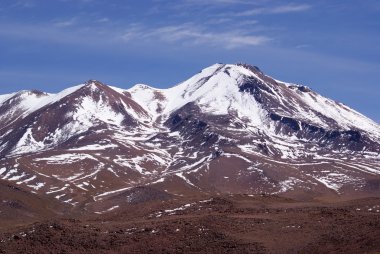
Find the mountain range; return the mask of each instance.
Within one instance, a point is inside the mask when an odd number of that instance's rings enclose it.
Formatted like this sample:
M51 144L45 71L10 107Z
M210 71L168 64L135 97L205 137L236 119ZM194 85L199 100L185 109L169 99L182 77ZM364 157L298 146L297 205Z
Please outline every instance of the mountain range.
M214 195L230 194L275 195L305 200L322 197L353 197L378 196L380 192L380 125L342 103L326 98L306 86L283 82L266 75L257 67L245 64L214 64L185 81L169 89L159 89L141 84L136 85L129 89L116 88L94 80L67 89L54 95L36 90L18 92L0 96L0 170L1 186L11 185L28 191L37 198L52 200L53 204L64 204L70 209L83 208L92 213L104 213L132 203L173 196L200 195L207 193Z

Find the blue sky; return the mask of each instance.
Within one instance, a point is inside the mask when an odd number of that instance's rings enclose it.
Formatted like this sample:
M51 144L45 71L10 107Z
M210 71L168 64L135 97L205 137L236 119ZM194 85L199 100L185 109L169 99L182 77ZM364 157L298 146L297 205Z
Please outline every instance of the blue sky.
M244 62L259 66L264 72L280 80L308 85L317 92L353 107L380 123L380 86L379 82L380 64L380 2L376 0L330 0L308 1L250 0L139 0L0 0L0 94L26 89L38 89L50 92L55 92L90 79L96 79L125 89L136 83L145 83L157 87L170 87L196 73L201 69L218 62L227 63Z

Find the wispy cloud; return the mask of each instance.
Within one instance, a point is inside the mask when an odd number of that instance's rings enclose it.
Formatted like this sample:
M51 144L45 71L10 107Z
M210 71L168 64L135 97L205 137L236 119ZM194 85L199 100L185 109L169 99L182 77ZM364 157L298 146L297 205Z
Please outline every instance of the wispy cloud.
M231 14L233 16L251 16L263 14L282 14L307 11L313 7L311 5L303 4L299 5L291 4L289 5L285 5L269 7L262 7L256 8L249 10L244 11Z
M104 45L116 44L125 45L126 43L138 45L137 41L143 42L147 45L160 43L161 47L173 46L177 47L186 46L199 46L232 49L257 46L270 44L274 37L278 38L270 32L274 28L269 27L257 17L251 17L255 15L290 13L306 11L313 7L309 5L292 3L281 5L272 0L184 0L173 3L174 7L177 3L182 6L181 11L175 13L170 5L163 0L154 0L160 8L156 10L160 14L155 13L142 18L138 15L133 15L126 17L112 16L108 12L85 15L83 11L59 16L51 22L42 21L34 24L11 23L0 25L4 27L0 33L5 38L15 37L32 40L81 45L87 44ZM194 15L191 16L185 11L192 8L184 8L184 5L195 6ZM81 2L102 2L95 0L77 0ZM159 21L153 20L154 15L159 16ZM75 0L59 0L65 2L72 2ZM223 6L215 10L214 5ZM178 15L182 11L187 15ZM90 38L96 38L93 43ZM74 15L68 19L67 15ZM27 2L32 0L21 0ZM130 24L135 21L135 25ZM112 17L111 21L108 17Z
M126 41L142 40L149 41L158 41L173 43L181 43L185 45L198 45L203 44L211 46L217 46L229 49L248 46L256 46L264 44L271 40L271 39L265 36L251 34L246 31L220 31L222 32L211 31L193 24L185 24L181 25L166 26L155 28L149 28L139 25L135 25L130 28L123 34L121 38Z
M252 1L242 0L185 0L183 3L190 5L213 5L218 4L229 5L234 4L232 5L241 4L250 4L254 3Z
M207 22L208 24L213 25L217 25L227 23L232 21L232 19L230 18L215 18L217 19L212 19Z
M97 23L105 23L110 21L110 19L105 17L103 18L101 18L95 21L99 22Z
M20 1L15 1L14 5L15 7L30 8L35 6L34 2L33 2L29 0L18 0Z
M211 29L207 26L203 26L191 23L178 24L155 27L148 26L144 24L133 24L126 27L122 26L112 26L106 22L98 22L99 26L83 26L74 18L70 20L47 24L14 24L0 25L0 38L15 38L25 40L29 40L81 46L93 46L100 47L114 45L120 46L125 44L136 45L143 43L147 45L153 44L154 45L161 44L162 48L171 45L178 47L185 46L195 46L214 47L230 49L252 46L257 46L265 44L271 41L269 37L254 33L253 30L245 29Z
M94 0L59 0L62 2L74 2L87 3L91 3L96 1Z
M310 9L311 9L311 5L303 4L299 5L290 5L278 6L273 8L269 10L269 13L275 13L273 14L279 13L283 13L300 12L306 11Z
M65 27L74 26L72 25L76 24L77 19L78 18L74 17L73 18L66 20L55 22L54 25L58 27Z
M256 1L250 0L180 0L171 2L168 4L169 1L163 0L155 0L160 3L152 8L156 11L169 10L175 10L177 15L186 15L194 11L198 13L206 14L212 10L219 10L224 11L223 8L231 8L240 7L245 8L254 6L258 6L258 3L268 0L254 0Z

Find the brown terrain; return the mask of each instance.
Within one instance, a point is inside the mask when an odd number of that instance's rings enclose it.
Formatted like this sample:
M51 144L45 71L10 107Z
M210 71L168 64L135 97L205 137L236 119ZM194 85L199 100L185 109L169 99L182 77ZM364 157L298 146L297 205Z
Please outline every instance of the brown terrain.
M14 196L15 200L1 204L2 215L5 209L11 210L14 218L1 218L0 253L380 253L380 198L367 198L347 201L330 199L303 201L272 195L210 195L186 197L176 196L168 196L151 188L140 187L136 189L137 196L132 203L127 204L116 210L97 214L90 213L80 209L71 211L71 216L46 213L41 217L34 217L33 212L38 211L38 199L31 202L35 207L25 204L30 197L23 201L21 196ZM116 199L130 197L130 192L119 194Z

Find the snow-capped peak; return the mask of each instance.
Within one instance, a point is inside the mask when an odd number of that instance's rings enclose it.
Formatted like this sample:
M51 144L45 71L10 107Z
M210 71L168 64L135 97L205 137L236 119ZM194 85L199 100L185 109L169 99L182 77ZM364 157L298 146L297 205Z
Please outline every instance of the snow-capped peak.
M304 128L309 128L326 132L333 131L360 131L370 134L375 140L380 140L380 128L378 124L346 106L324 97L304 86L287 83L273 79L265 74L257 67L244 64L215 64L206 68L187 80L171 88L165 89L157 89L144 84L138 84L127 90L115 87L108 86L96 80L90 80L84 84L72 87L56 94L46 94L38 92L22 93L26 94L22 101L22 116L24 117L55 103L54 110L58 111L63 106L68 106L70 111L65 113L66 118L72 119L77 129L86 130L98 124L114 126L118 128L133 127L152 128L164 123L178 110L190 103L199 108L202 114L214 116L226 116L244 123L251 131L264 133L268 136L275 137L279 131L279 125L287 125L296 130ZM0 115L1 119L9 118L10 110L4 109L7 113ZM12 97L12 95L3 95L0 99L3 102ZM13 115L18 116L20 111L13 111ZM299 135L293 132L284 135Z
M29 113L37 110L47 105L52 104L59 101L65 97L73 93L83 87L86 84L82 84L72 87L68 88L56 94L51 94L40 101L39 101L31 106L28 111Z
M136 90L159 90L146 84L135 84L134 86L127 90L133 91Z
M254 74L250 71L242 67L234 65L227 65L217 64L203 70L198 74L184 82L172 88L162 91L165 96L168 100L167 104L163 112L168 115L168 114L190 102L193 102L197 104L206 112L216 114L228 114L231 110L235 110L245 116L252 118L252 120L257 120L257 114L259 114L260 107L251 97L244 94L239 91L239 84L248 75L253 76Z
M131 94L133 99L154 115L158 110L164 119L176 110L191 102L199 106L203 112L219 115L223 115L235 112L238 116L249 120L252 125L261 128L268 128L268 116L273 113L282 117L291 118L309 125L324 128L328 130L333 129L343 130L360 129L379 137L379 125L355 111L318 94L306 86L283 82L267 76L257 67L244 64L215 64L204 69L189 79L171 88L165 89L156 89L143 85L137 85L128 90ZM161 95L159 100L155 99L156 94ZM358 125L359 121L363 124Z

